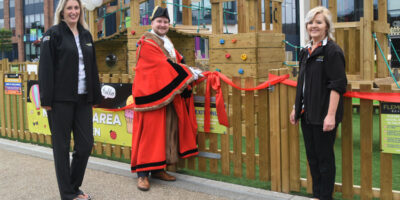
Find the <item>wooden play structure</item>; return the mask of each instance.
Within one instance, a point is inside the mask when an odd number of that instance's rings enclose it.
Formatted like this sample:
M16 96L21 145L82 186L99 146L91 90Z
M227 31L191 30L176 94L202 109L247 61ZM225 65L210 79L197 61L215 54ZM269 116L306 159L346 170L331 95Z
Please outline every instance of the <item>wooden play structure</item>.
M222 91L230 124L226 134L198 132L198 148L203 153L199 157L181 161L172 171L180 168L262 182L270 184L269 190L287 193L298 192L304 187L309 194L312 190L311 177L309 171L306 178L301 178L300 145L301 136L298 126L289 125L289 116L294 100L295 88L281 83L262 90L242 92L222 82ZM200 63L204 70L221 72L229 77L238 86L250 88L268 79L268 74L281 75L290 74L293 81L297 78L292 76L293 69L285 66L285 36L282 32L281 0L236 0L237 8L237 34L225 34L224 3L231 0L210 0L212 20L210 27L192 25L192 0L182 0L182 9L182 24L171 25L169 35L179 52L183 54L188 65L196 66ZM147 5L167 6L168 2L161 0L104 0L101 7L85 14L96 43L96 49L101 81L105 83L132 83L134 75L136 44L142 34L150 29L143 13L148 13ZM340 162L336 163L337 167L342 169L342 180L335 185L335 193L340 193L344 199L353 199L356 194L363 199L379 198L400 200L400 191L392 189L399 184L393 181L392 154L373 151L373 124L374 108L373 101L362 99L359 104L360 120L360 169L354 168L353 153L356 146L353 142L353 107L352 98L345 98L345 112L340 135L342 153ZM377 39L386 57L388 53L388 43L386 37L390 30L387 21L387 0L378 0L378 21L373 20L373 0L364 0L364 17L358 22L335 23L336 30L335 39L345 52L348 79L350 80L347 91L393 93L400 93L390 78L388 69L382 56L375 46L373 32L377 34ZM26 63L10 63L3 59L0 69L0 132L2 137L51 146L51 138L40 133L32 133L27 130L25 110L26 98L22 95L4 94L4 73L22 73L23 87L27 88L27 80L37 80L37 76L26 72ZM123 158L130 160L130 148L96 141L92 154L117 159ZM196 57L195 46L196 36L207 40L209 56L205 59ZM373 158L374 154L379 154L380 171L379 180L381 185L373 187ZM329 0L329 8L336 17L336 0ZM195 88L196 95L201 96L205 93L203 84ZM320 4L320 0L310 0L311 8ZM356 185L354 178L356 173L362 180ZM11 71L11 66L19 66L17 70ZM262 24L262 12L267 23ZM108 23L116 26L107 28ZM373 83L380 87L373 89ZM376 65L374 58L376 54Z

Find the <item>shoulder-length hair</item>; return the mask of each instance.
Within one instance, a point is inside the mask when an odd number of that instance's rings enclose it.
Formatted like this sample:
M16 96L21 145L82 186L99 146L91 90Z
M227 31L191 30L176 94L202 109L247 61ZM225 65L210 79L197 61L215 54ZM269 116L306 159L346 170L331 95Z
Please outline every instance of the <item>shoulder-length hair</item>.
M314 19L317 14L322 14L325 20L325 23L327 24L327 28L326 37L327 35L329 39L333 40L335 39L333 35L334 31L334 27L333 25L331 12L326 8L321 6L319 6L310 10L307 14L305 18L305 25L306 29L307 29L307 25ZM311 39L310 35L309 37L307 30L306 32L306 42L310 41Z
M62 15L64 9L67 2L72 0L60 0L58 4L55 12L54 21L54 25L56 25L60 23L64 18ZM78 3L80 8L80 13L79 20L78 22L86 29L88 29L88 26L84 18L84 10L82 5L81 0L73 0L79 2Z

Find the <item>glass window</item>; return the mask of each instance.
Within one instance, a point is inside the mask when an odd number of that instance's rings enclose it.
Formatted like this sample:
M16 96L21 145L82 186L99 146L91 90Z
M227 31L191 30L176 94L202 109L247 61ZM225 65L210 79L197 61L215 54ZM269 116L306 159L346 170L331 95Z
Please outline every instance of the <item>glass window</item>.
M44 26L44 14L42 13L40 17L40 22L41 26L45 27Z
M0 0L0 9L3 9L4 7L4 1L2 0Z
M10 9L12 7L15 7L15 0L10 0L9 5Z
M15 17L11 17L13 18L10 18L10 26L11 28L15 28Z
M4 19L0 19L0 28L4 28Z
M29 16L25 16L25 28L29 28L30 26Z

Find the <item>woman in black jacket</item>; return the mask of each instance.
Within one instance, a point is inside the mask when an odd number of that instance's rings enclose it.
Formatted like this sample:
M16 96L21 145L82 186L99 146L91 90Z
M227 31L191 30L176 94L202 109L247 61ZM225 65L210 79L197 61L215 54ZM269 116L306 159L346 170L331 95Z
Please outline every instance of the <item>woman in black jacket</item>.
M335 168L334 144L337 126L341 122L343 113L343 93L345 93L347 82L345 71L345 61L343 53L341 49L333 40L332 34L334 31L330 11L323 7L316 7L308 12L305 22L309 43L300 53L300 75L298 80L295 104L290 115L290 122L295 125L301 118L301 126L306 149L306 153L312 177L313 185L313 196L315 199L328 200L332 199L335 179L336 166Z
M52 139L53 151L56 173L61 199L65 200L78 199L90 199L90 196L84 193L79 189L82 183L87 163L93 146L93 141L92 106L100 103L102 97L100 91L100 86L96 61L95 50L91 35L84 20L82 4L80 0L60 0L55 13L55 25L50 28L44 35L41 42L41 52L39 64L39 83L41 106L47 110L50 129L52 134ZM71 165L69 159L69 154L71 135L71 131L73 132L74 144L73 159Z

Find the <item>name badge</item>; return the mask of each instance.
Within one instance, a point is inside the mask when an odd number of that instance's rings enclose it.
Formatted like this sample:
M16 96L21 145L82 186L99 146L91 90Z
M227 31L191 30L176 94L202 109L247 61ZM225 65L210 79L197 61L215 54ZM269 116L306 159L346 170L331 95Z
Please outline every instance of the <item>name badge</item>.
M318 56L316 59L317 62L323 62L324 58L324 56Z

